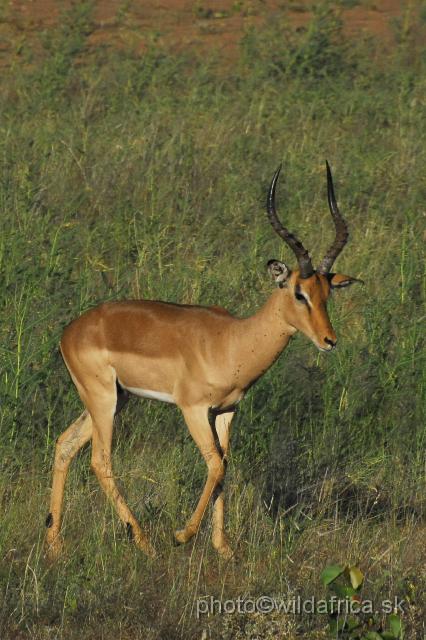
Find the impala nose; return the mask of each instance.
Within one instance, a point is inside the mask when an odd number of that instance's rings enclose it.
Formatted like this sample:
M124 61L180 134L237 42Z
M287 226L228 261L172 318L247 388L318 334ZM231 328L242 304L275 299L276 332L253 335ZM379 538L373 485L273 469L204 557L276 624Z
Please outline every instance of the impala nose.
M330 339L327 337L325 337L324 340L329 346L330 344L330 351L334 349L336 346L337 340L334 341Z

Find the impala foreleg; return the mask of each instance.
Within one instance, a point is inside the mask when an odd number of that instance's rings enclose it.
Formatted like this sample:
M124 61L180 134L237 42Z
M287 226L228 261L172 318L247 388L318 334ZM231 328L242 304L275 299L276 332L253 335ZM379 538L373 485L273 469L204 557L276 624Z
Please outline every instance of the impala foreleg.
M68 469L73 458L76 454L90 439L92 435L92 421L90 415L85 410L82 415L59 437L56 446L51 497L50 504L50 510L46 520L46 525L47 529L46 540L48 548L48 555L53 559L59 555L62 544L61 538L59 534L61 521L61 514L65 482Z
M226 558L232 557L233 552L227 540L224 530L224 478L216 487L213 497L214 501L213 516L212 544L219 554ZM234 412L221 414L216 416L214 424L224 465L224 470L226 473L227 462L227 458L229 447L230 427Z
M184 543L190 540L197 532L201 521L210 499L219 485L223 481L225 473L225 464L222 453L218 449L215 437L208 420L207 413L207 408L201 407L188 409L183 411L188 428L204 459L208 468L208 473L205 485L195 510L184 528L175 532L175 537L178 543Z

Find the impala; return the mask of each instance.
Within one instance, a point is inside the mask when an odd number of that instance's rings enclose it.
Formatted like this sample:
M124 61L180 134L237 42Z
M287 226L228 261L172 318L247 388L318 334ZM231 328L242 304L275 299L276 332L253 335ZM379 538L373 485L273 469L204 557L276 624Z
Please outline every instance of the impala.
M336 336L327 314L326 303L332 289L346 287L359 279L329 271L348 240L347 225L340 213L335 198L330 167L326 162L329 206L336 230L334 241L316 271L307 251L299 240L282 225L275 211L275 191L281 167L274 174L267 197L267 214L272 227L293 251L299 267L294 271L278 260L269 260L268 269L277 286L264 305L251 318L237 318L221 307L208 307L143 300L108 302L88 311L72 322L64 331L60 346L64 360L85 408L82 415L57 439L50 508L46 521L48 552L55 558L61 549L60 525L64 486L70 462L82 446L92 439L91 467L127 529L128 536L147 554L154 555L154 549L116 485L111 464L111 446L114 416L120 411L130 394L176 404L181 410L188 428L207 465L207 479L195 510L183 529L174 532L177 543L186 543L196 534L210 498L214 499L212 538L213 547L223 556L230 557L232 552L224 533L224 502L223 487L232 421L236 407L252 384L272 365L297 331L302 331L321 351L330 352L336 347Z

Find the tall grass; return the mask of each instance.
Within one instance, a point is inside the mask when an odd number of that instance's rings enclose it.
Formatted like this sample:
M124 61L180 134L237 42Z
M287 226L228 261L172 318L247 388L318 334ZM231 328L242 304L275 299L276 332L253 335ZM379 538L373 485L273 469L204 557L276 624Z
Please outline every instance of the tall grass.
M0 493L3 511L0 532L1 638L189 638L298 637L323 638L325 623L321 616L215 616L198 621L195 615L196 598L209 594L224 598L246 594L322 595L318 573L328 561L357 562L367 574L367 593L378 600L396 595L406 599L406 638L422 637L421 591L426 587L418 565L424 561L425 505L424 353L422 345L424 174L426 141L424 127L425 64L407 35L385 58L374 41L348 44L332 4L321 6L306 30L295 34L281 21L246 34L238 61L229 69L153 47L142 56L110 50L86 51L92 5L79 3L45 39L41 58L24 47L24 60L4 74L1 82L0 385ZM219 561L210 547L208 516L194 544L174 550L170 534L191 512L206 471L177 410L151 401L132 402L117 420L113 464L131 507L149 527L161 559L153 564L126 542L124 531L89 470L89 452L83 451L72 465L66 492L63 530L68 545L63 560L50 567L43 558L43 539L55 439L82 409L56 348L64 325L104 299L150 298L209 305L219 303L238 315L252 314L272 289L264 266L271 256L293 263L292 255L273 233L264 214L264 197L272 173L281 160L285 164L277 198L282 219L301 236L318 262L334 235L325 195L324 158L333 166L339 203L350 226L351 240L338 262L338 270L365 279L366 286L337 294L331 305L332 320L339 337L339 350L325 358L302 336L293 341L285 354L248 394L235 420L227 485L229 533L239 559L229 565Z

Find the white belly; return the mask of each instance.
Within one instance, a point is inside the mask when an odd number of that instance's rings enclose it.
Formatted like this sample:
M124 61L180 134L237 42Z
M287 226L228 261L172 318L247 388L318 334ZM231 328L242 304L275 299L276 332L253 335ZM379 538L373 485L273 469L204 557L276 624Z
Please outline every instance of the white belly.
M169 403L176 403L172 395L166 393L154 391L149 390L140 388L128 387L124 386L120 381L120 386L136 396L152 399L158 400Z

